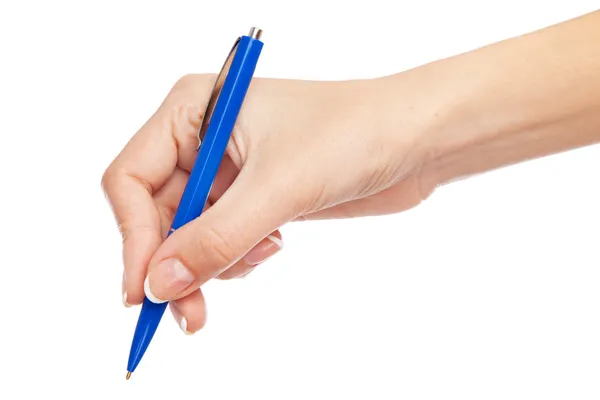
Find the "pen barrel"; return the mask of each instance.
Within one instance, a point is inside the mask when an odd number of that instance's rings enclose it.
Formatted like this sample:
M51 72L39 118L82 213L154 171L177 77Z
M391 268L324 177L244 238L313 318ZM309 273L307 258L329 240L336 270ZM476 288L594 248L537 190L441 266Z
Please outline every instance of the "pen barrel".
M220 95L215 105L207 130L200 147L199 153L172 223L170 233L200 216L206 203L213 182L227 147L232 132L254 73L263 45L262 41L246 36L242 36L237 46L228 74L224 81Z
M198 155L185 188L172 223L169 235L177 229L200 216L204 208L242 105L253 76L263 45L261 41L254 37L242 36L238 43L227 75L216 103L205 135L200 147ZM154 335L168 303L155 304L145 298L136 327L130 353L128 364L128 371L133 372L137 367Z

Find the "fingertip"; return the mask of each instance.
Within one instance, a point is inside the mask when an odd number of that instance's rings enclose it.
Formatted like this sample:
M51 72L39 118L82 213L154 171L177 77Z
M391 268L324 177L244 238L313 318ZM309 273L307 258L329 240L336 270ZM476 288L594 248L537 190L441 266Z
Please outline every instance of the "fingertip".
M133 305L128 302L128 298L127 291L123 291L122 296L122 302L125 308L129 308L133 306Z
M123 259L125 283L125 287L128 303L132 305L138 305L142 303L145 297L144 288L144 280L146 276L147 267L154 252L160 245L160 238L154 230L146 232L138 231L126 237L123 243Z
M123 303L128 307L139 305L143 302L145 295L144 297L143 287L139 285L132 284L128 279L124 285L123 294Z
M135 297L131 296L130 294L131 290L129 289L128 289L126 272L124 269L122 277L122 286L121 290L123 307L130 308L135 305L138 305L139 303L135 301Z
M260 242L253 248L240 260L217 276L216 278L220 280L227 280L244 277L254 270L258 266L277 253L283 248L282 234L277 229Z
M200 289L198 289L185 297L171 302L169 304L171 311L180 329L187 335L192 335L204 327L206 322L206 310L204 297Z
M255 266L262 263L280 251L283 247L283 242L281 236L278 231L277 231L269 235L259 243L243 257L245 263L250 266Z
M150 286L149 275L145 278L143 287L144 291L145 297L152 302L156 304L160 304L165 302L168 300L163 300L158 298L152 291Z
M281 242L282 238L282 235L280 231L278 230L276 230L270 234L268 238L272 239L273 236L275 240L279 239ZM282 246L282 243L281 244Z

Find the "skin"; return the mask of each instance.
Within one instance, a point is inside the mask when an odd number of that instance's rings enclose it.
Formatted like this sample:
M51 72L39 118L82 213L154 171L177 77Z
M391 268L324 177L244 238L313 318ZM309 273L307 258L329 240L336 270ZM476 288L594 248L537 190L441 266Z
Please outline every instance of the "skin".
M600 11L576 19L400 73L372 79L329 82L255 78L249 90L204 214L164 239L195 158L196 135L215 76L207 74L186 76L179 80L156 112L136 134L105 171L102 184L123 236L124 286L126 305L139 305L146 294L150 298L169 302L176 320L188 334L201 329L206 319L205 305L200 286L212 278L227 279L243 276L281 248L280 226L293 221L344 218L390 214L410 209L429 197L436 187L488 170L600 142Z

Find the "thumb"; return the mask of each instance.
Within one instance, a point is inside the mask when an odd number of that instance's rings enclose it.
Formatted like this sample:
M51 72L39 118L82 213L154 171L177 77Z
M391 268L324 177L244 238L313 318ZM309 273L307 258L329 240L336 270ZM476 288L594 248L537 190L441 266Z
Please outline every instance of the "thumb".
M244 256L258 243L286 222L292 219L290 202L282 198L280 189L282 176L270 178L249 169L247 163L228 190L208 209L201 216L173 232L158 249L150 261L144 287L146 297L153 302L164 302L184 297L212 278L218 275ZM292 199L288 193L288 200Z

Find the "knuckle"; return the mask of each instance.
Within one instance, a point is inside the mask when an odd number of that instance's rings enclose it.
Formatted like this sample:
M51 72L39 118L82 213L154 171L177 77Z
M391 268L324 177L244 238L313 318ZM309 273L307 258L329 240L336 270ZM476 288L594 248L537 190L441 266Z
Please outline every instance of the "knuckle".
M129 221L125 220L123 221L117 221L117 228L121 236L122 240L123 243L127 241L131 236L133 230L134 232L134 230L128 222Z
M178 79L173 86L169 94L171 98L197 98L199 93L203 91L208 92L212 86L215 78L217 78L210 74L186 74Z
M120 234L123 242L127 241L134 234L146 233L151 234L155 233L155 228L149 224L134 224L129 221L131 220L127 218L121 219L117 218L117 227Z
M239 124L235 125L231 137L231 139L227 147L227 153L235 165L240 168L245 164L248 158L251 146L250 144L251 136L246 134L243 129L238 126Z
M187 139L185 138L195 137L200 126L204 111L209 98L213 82L208 74L190 74L181 76L173 86L160 108L160 114L162 117L164 132L169 134L174 137L177 144Z
M197 82L199 75L197 74L185 74L178 79L173 86L173 91L180 90L187 90Z
M183 76L176 81L167 95L161 107L161 110L170 110L168 111L176 110L182 106L191 103L189 102L194 102L197 95L195 95L197 84L197 75L191 74Z
M113 168L114 167L110 166L103 172L103 174L101 178L101 187L105 194L108 194L112 185L113 185L114 179L114 173Z
M236 259L236 250L233 243L235 243L233 235L222 230L213 227L209 227L198 234L197 242L200 250L210 261L208 261L218 269L223 269L231 265Z
M157 204L157 209L158 207L159 212L163 217L164 219L170 223L173 221L176 211L173 207L166 205L161 204Z

